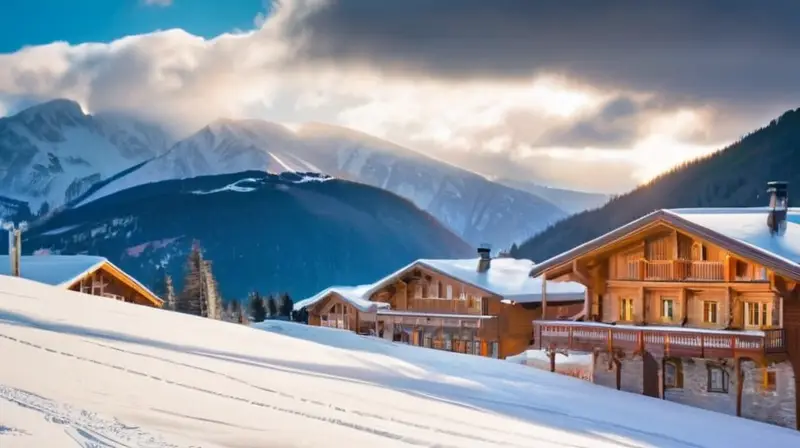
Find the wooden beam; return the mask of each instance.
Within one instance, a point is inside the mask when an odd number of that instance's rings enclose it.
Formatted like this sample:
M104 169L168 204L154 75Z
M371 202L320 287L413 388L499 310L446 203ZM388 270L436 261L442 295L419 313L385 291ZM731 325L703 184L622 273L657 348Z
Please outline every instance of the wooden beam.
M547 280L546 275L542 275L542 289L541 293L542 313L542 319L547 319L547 305L546 288Z

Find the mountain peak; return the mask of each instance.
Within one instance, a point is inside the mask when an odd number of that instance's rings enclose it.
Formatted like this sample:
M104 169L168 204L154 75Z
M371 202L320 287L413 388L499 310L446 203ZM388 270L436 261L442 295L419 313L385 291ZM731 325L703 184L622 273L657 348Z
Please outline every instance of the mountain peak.
M32 106L19 113L22 115L43 114L52 115L62 115L76 117L82 117L87 115L79 103L71 99L59 98Z

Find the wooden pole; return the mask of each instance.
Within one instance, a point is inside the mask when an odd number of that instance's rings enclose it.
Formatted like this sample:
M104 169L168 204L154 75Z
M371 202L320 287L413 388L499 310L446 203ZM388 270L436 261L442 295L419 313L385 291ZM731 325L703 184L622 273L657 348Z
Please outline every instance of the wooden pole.
M547 320L547 304L546 289L547 291L546 284L547 282L546 273L542 273L542 290L541 294L542 312L542 320Z

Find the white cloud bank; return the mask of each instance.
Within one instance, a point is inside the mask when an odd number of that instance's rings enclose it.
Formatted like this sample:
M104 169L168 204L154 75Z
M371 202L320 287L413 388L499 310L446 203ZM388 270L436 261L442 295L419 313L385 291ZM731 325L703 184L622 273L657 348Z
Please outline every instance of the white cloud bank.
M713 109L659 107L649 93L601 90L556 73L534 73L525 81L481 79L448 80L432 77L402 75L368 63L350 64L302 60L297 50L315 36L306 34L287 41L284 30L302 28L304 17L325 4L322 0L285 1L268 17L258 16L255 30L205 39L178 29L122 38L112 42L71 45L61 42L21 49L15 53L0 55L0 111L9 108L14 99L67 97L79 101L87 111L114 110L130 112L174 126L179 132L188 133L217 118L260 118L281 122L323 121L339 124L379 136L489 175L544 180L560 186L618 192L690 157L708 153L726 141L690 143L716 117ZM631 110L610 108L618 103L630 106Z

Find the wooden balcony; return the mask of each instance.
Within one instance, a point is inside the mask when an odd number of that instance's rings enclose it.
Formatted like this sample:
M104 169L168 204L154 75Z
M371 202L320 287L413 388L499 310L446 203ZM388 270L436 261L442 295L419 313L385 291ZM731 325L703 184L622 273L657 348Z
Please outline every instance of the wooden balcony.
M780 329L751 332L695 329L680 327L646 327L618 326L592 322L534 321L533 340L533 347L539 349L562 349L576 351L591 352L596 349L604 351L622 351L628 353L639 353L646 351L655 355L664 356L707 358L725 358L744 357L761 358L767 355L786 353L786 343L784 331Z
M625 270L622 274L620 280L667 281L725 281L725 275L724 263L720 261L664 260L636 260L627 262Z
M476 315L481 315L481 309L477 307L470 307L471 302L476 303L470 300L431 298L412 298L408 299L408 310L411 311L431 313L473 314Z

